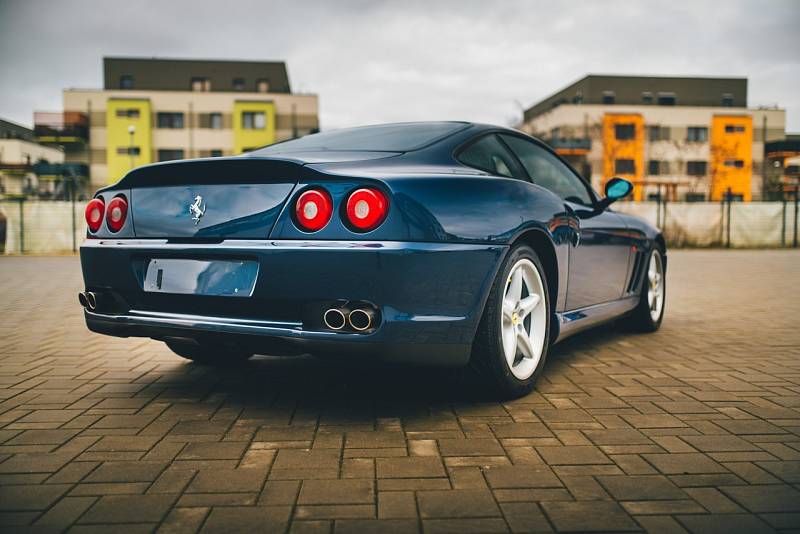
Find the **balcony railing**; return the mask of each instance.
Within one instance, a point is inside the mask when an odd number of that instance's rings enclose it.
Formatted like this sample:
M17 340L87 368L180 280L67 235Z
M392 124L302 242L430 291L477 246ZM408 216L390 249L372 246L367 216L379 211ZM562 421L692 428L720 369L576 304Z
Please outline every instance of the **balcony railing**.
M557 153L585 153L591 150L591 138L551 138L546 141Z
M33 171L39 176L51 176L74 177L84 177L88 176L89 170L87 165L82 163L47 163L41 162L33 165Z
M34 112L34 134L37 140L42 143L64 144L83 143L87 143L89 132L89 120L86 114L78 112Z

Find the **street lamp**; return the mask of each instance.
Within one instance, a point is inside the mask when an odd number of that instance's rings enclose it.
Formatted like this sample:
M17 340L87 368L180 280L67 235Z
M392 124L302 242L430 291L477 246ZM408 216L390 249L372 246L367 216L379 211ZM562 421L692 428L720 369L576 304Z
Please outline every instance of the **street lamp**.
M136 129L135 125L129 125L128 131L130 138L128 151L130 158L130 169L132 170L135 166L134 143L134 136Z

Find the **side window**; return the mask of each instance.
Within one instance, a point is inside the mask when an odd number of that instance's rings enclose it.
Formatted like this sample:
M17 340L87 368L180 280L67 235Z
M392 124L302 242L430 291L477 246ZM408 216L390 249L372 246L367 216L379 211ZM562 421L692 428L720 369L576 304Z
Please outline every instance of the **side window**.
M549 190L564 200L575 203L589 206L593 204L592 198L584 182L562 162L549 152L533 143L518 137L503 135L503 139L517 156L534 183Z
M457 159L464 164L493 174L512 178L525 179L514 158L507 149L499 140L496 135L486 135L471 144L458 155Z

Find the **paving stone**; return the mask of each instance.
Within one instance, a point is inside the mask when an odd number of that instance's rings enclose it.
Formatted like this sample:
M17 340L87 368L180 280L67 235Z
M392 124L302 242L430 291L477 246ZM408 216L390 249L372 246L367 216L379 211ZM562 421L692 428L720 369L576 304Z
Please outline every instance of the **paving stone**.
M490 467L485 470L485 475L488 482L491 487L500 489L515 488L526 488L559 487L563 485L549 467L537 465L525 465L523 466L510 466Z
M765 486L735 486L719 488L727 495L753 513L784 512L800 512L800 492L789 485L767 485Z
M168 465L166 462L129 461L131 462L106 462L102 464L84 479L85 482L93 483L96 482L147 482L154 481Z
M540 504L547 515L555 526L557 530L569 532L622 531L634 531L639 530L638 526L623 509L617 503L605 501L583 501L579 502L547 502Z
M291 507L227 507L225 508L216 508L211 511L201 531L205 533L258 531L263 532L284 532L288 527Z
M125 523L158 522L167 515L176 499L175 495L114 495L101 497L80 519L78 523Z
M719 514L715 515L692 515L678 516L677 519L691 532L695 534L732 534L736 533L747 534L771 534L775 532L772 528L756 516L740 514Z
M439 439L439 446L442 456L456 456L460 457L467 456L484 456L503 455L504 451L499 442L493 438L474 438L470 439Z
M661 472L665 474L693 474L722 473L727 472L726 468L714 461L706 455L699 453L678 453L674 454L647 454L643 455L646 460L652 464Z
M237 459L241 458L244 452L247 447L247 443L235 442L202 442L198 443L189 443L178 456L178 459L185 460L214 460Z
M10 485L0 486L0 511L5 512L14 512L44 510L48 508L70 489L70 485L58 484L52 484L50 485Z
M409 491L397 491L391 492L387 491L378 493L378 519L390 519L417 518L417 507L414 493Z
M687 494L664 476L655 475L653 476L600 476L596 478L616 500L625 501L661 499L687 499Z
M418 492L417 496L421 517L428 518L490 517L502 515L490 491L482 490L465 489L463 490L431 491L424 491Z
M338 450L331 449L298 450L288 449L280 449L272 468L277 469L315 469L338 468L340 454Z
M344 447L351 448L366 448L405 447L406 444L403 432L396 431L388 432L375 431L373 432L348 432Z
M374 482L370 480L358 479L344 479L340 480L307 480L303 482L299 497L298 504L365 504L375 502Z
M429 519L423 520L423 529L426 534L469 534L473 533L482 534L507 533L508 529L504 520L499 518L471 518L467 519Z
M599 448L592 446L564 446L560 447L536 447L537 451L549 465L575 465L598 464L611 463L611 461Z
M682 439L697 449L703 452L720 452L743 451L757 451L761 449L755 445L741 438L731 435L726 436L685 436Z
M406 457L404 458L380 458L376 459L377 478L413 478L442 477L447 476L441 459L437 457Z
M267 472L257 468L239 468L233 469L205 470L198 472L187 489L188 493L217 493L240 492L260 492Z
M368 519L339 519L335 521L334 534L346 534L350 533L355 534L371 534L377 532L389 534L414 534L419 532L418 524L416 520L402 519L384 519L380 520Z

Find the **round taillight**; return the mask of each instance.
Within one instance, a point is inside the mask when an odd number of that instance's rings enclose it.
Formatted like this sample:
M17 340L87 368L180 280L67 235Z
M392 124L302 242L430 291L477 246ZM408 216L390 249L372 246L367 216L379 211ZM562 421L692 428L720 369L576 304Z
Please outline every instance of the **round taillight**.
M127 202L123 196L117 196L109 202L106 211L106 220L108 228L112 232L116 232L120 231L124 224L126 219L128 208Z
M85 209L85 217L89 230L94 233L98 231L102 224L105 207L103 200L100 198L93 198L87 205Z
M309 189L302 193L297 199L295 207L295 217L298 224L303 231L314 232L323 228L329 221L331 217L333 209L332 201L330 196L324 189Z
M355 230L364 232L372 230L378 227L384 220L388 212L388 201L386 195L378 189L361 188L351 193L346 202L346 213L348 222Z

